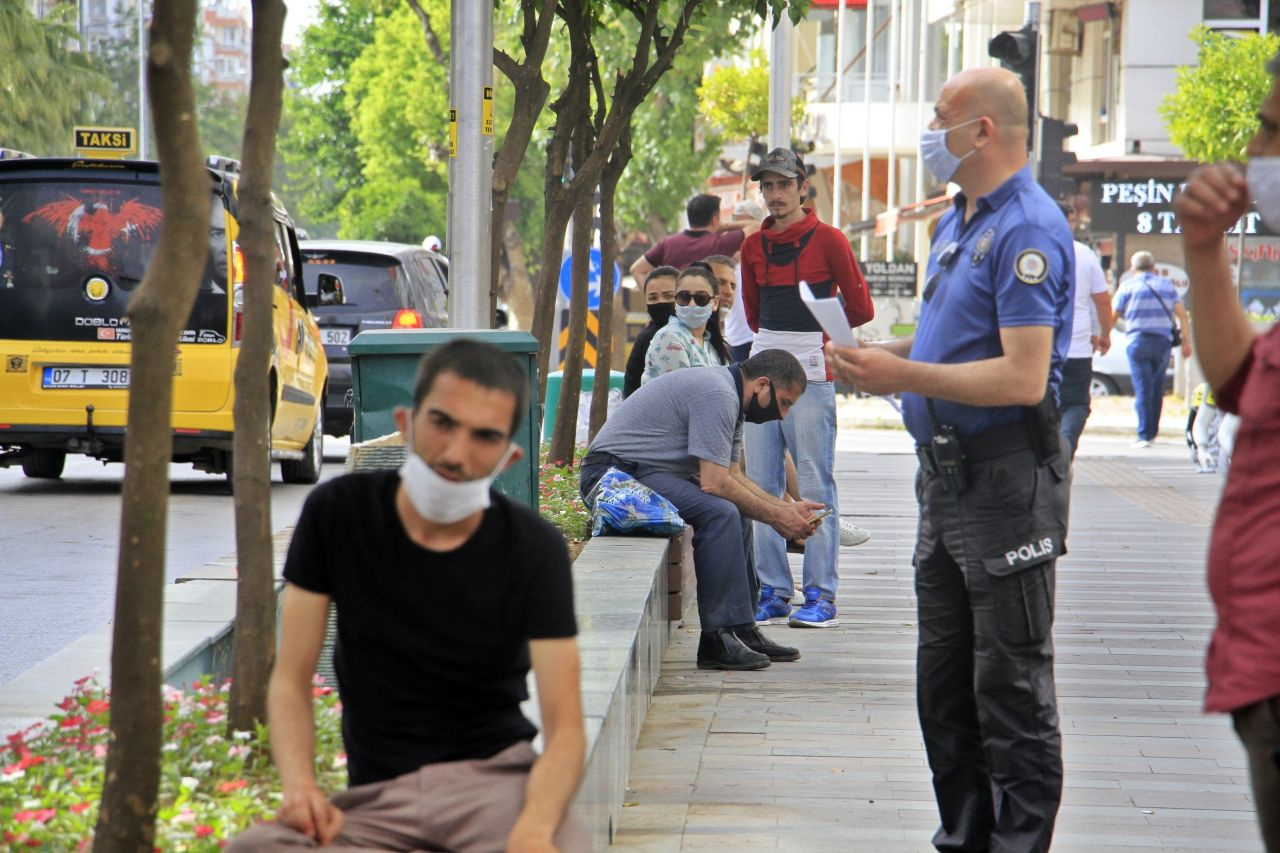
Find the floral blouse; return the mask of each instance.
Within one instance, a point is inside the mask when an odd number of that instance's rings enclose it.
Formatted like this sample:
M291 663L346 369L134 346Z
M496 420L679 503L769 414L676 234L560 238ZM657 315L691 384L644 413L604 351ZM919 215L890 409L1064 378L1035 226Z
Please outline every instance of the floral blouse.
M645 360L645 369L641 379L641 385L655 377L680 368L710 366L720 366L724 364L708 337L701 341L696 340L689 329L676 317L672 317L667 324L653 336Z

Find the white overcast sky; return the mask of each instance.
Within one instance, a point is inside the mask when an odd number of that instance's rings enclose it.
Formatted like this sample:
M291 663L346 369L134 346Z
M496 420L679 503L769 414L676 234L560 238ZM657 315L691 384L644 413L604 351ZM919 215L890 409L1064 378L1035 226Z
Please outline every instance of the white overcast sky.
M295 46L300 43L302 30L315 19L318 0L286 0L287 12L283 41L287 44Z

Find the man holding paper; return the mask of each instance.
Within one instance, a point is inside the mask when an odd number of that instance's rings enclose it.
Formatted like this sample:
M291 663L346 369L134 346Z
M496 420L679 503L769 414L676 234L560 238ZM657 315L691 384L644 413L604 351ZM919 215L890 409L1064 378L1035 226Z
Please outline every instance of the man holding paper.
M941 820L932 842L939 850L1048 851L1061 795L1062 765L1051 639L1056 559L1066 551L1069 449L1058 434L1056 396L1071 334L1075 255L1069 229L1056 203L1034 182L1027 166L1027 104L1017 76L999 68L964 70L942 87L928 131L921 135L921 158L940 183L955 182L962 190L936 227L915 337L856 348L828 346L835 375L875 394L903 393L903 415L921 461L915 487L920 513L914 560L918 616L917 690L919 715Z
M800 158L790 149L777 148L769 152L753 174L770 214L757 232L747 237L741 248L742 298L749 326L756 331L752 353L780 348L796 356L806 373L809 388L785 421L750 426L745 437L747 473L766 493L781 497L785 488L784 450L789 450L796 465L801 496L829 507L838 506L834 476L835 392L822 350L826 337L819 322L802 301L799 282L806 281L817 298L841 297L846 327L858 327L875 315L868 289L847 240L839 230L819 221L812 210L801 205L808 196L806 173ZM761 585L757 623L785 622L793 627L831 627L839 624L836 616L838 525L823 525L805 542L803 566L804 604L793 612L790 601L794 587L784 540L772 527L756 523L754 535L756 566Z

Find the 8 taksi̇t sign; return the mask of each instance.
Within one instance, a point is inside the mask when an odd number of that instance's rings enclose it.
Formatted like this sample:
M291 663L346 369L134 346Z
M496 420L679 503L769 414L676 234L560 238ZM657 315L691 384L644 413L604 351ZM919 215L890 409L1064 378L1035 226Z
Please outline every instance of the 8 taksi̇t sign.
M1162 235L1178 235L1180 231L1173 205L1174 198L1183 185L1180 181L1166 181L1148 179L1144 181L1097 181L1093 183L1090 208L1091 228L1094 232L1112 231L1127 234ZM1276 236L1262 221L1260 214L1252 206L1227 233L1251 236Z

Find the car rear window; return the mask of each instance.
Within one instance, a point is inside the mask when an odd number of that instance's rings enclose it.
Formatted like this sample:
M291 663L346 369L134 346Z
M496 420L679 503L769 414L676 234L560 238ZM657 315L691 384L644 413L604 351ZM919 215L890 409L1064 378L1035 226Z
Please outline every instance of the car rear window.
M157 241L163 216L160 186L130 182L28 179L0 181L0 339L78 341L130 341L131 334L126 313L129 299L141 282ZM225 209L215 193L205 273L191 314L179 335L179 343L220 344L226 341L229 311Z
M393 258L357 253L318 250L302 248L304 285L307 295L315 296L318 292L318 274L329 273L338 276L342 283L345 305L365 312L382 311L393 311L409 305L402 292L406 285L398 261Z

